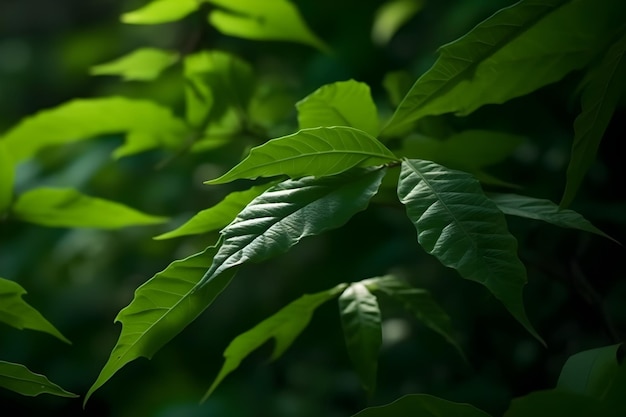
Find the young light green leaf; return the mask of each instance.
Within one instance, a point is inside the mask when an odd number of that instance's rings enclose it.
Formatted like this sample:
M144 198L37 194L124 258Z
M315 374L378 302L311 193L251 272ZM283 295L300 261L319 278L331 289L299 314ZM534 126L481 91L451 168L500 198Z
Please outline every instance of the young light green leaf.
M459 39L440 48L440 56L433 66L417 80L384 129L387 134L392 134L406 125L425 116L454 112L465 115L486 104L500 103L528 93L550 83L557 81L571 71L581 68L587 64L604 40L609 35L623 23L623 3L614 1L598 2L594 0L522 0L497 12Z
M133 11L123 14L121 18L122 22L129 24L157 24L171 22L180 20L198 9L201 2L197 0L154 0L146 5Z
M170 51L154 48L141 48L112 61L94 66L90 68L90 74L95 75L114 75L121 76L124 80L129 81L137 80L142 81L149 81L158 78L162 71L174 64L179 58L179 54L174 51Z
M424 394L411 394L403 397L387 405L368 408L352 416L355 417L391 417L408 416L431 417L491 417L491 416L469 404L451 402L440 398Z
M374 137L378 134L379 129L377 108L371 96L369 85L353 80L349 80L325 85L298 102L296 106L298 113L298 121L300 129L337 126L349 126L363 131Z
M408 215L417 229L419 244L429 253L435 256L443 265L456 269L463 278L481 283L487 288L532 335L541 340L527 318L523 303L523 288L526 283L526 272L524 266L517 256L517 240L509 233L504 215L491 200L485 196L477 180L468 173L447 168L429 161L417 160L403 160L397 195L402 203L406 205Z
M225 197L221 202L210 208L199 212L185 223L176 229L156 237L157 240L168 239L183 236L207 233L221 228L229 224L246 205L250 203L253 199L276 183L270 183L253 187L244 191L234 192Z
M623 415L618 411L612 409L597 399L592 397L572 392L550 389L552 390L535 391L523 397L513 399L510 408L505 412L504 417L526 417L530 416L537 417L619 417Z
M167 343L203 312L226 287L234 275L234 269L213 278L215 279L199 288L198 283L211 263L216 251L216 247L209 247L204 251L181 260L175 261L137 289L133 300L128 306L121 310L115 320L123 325L121 334L107 362L85 397L85 403L95 391L111 378L119 370L128 363L140 357L150 358L163 346Z
M355 170L338 176L317 178L307 177L297 180L286 180L272 187L256 198L241 211L235 220L222 231L223 242L210 268L203 278L201 283L209 283L216 276L220 276L223 271L246 262L258 262L283 253L287 251L305 237L317 235L340 226L347 222L353 215L367 207L371 198L376 194L386 172L385 168L372 170Z
M352 283L344 290L339 299L340 316L346 344L351 361L358 374L363 386L369 393L373 393L375 389L379 351L382 341L382 333L380 309L376 298L363 283Z
M38 188L26 192L19 196L12 209L16 218L28 222L51 227L88 227L106 229L113 229L131 226L157 224L164 223L168 218L149 215L115 202L98 198L87 196L74 189L66 188Z
M35 155L39 151L47 146L61 145L106 134L129 132L126 143L116 150L114 154L117 157L125 156L138 151L159 147L178 148L184 142L184 138L188 133L188 129L183 121L175 117L170 110L149 101L135 100L119 97L92 99L77 99L61 105L55 108L42 111L33 116L24 119L16 126L4 134L3 139L8 152L17 163Z
M17 283L0 277L0 322L3 322L18 329L29 329L44 332L54 336L67 343L71 342L66 338L34 308L25 302L21 297L27 292Z
M315 310L322 304L335 297L345 288L346 284L341 284L334 288L313 294L306 294L291 303L270 317L258 324L253 328L237 336L229 345L224 352L225 362L216 378L201 401L205 401L212 393L226 376L236 369L245 358L252 352L271 339L275 340L274 350L272 354L272 360L279 358L288 348L309 323Z
M209 184L220 184L243 178L250 179L282 175L286 175L292 178L311 176L317 177L335 175L355 167L363 167L383 164L397 159L393 153L373 137L359 130L349 127L337 126L339 127L322 127L302 130L294 134L270 140L264 144L252 149L247 157L241 162L219 178L205 182Z
M382 46L387 44L393 37L397 31L423 8L424 4L424 0L391 0L384 3L376 12L374 19L371 36L374 43Z
M23 365L4 361L0 361L0 386L26 396L36 396L42 394L50 394L63 397L75 398L79 396L65 390L59 386L51 382L48 378L43 375L34 373Z
M560 209L558 205L548 200L513 194L490 194L489 196L496 204L499 209L505 214L537 220L541 220L559 227L576 229L596 234L617 242L617 241L606 234L592 224L580 214L572 210L566 209Z
M567 180L565 190L560 204L563 208L568 206L573 200L586 173L595 160L599 145L620 98L626 89L626 40L626 31L620 38L611 46L597 67L591 71L585 81L585 86L581 97L582 110L574 123L575 136L569 164L567 170Z
M287 41L306 44L327 52L329 48L309 29L295 5L287 0L265 0L261 2L254 0L207 0L221 8L211 11L209 15L209 22L222 33L231 36L255 40L264 40Z
M9 154L4 142L0 140L0 214L12 204L15 169L13 161Z

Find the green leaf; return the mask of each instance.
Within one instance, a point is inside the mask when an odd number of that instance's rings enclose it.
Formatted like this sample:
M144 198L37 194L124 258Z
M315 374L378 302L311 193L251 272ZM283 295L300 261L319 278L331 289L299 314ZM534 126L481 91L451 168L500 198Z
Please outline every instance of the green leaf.
M489 415L469 404L457 403L449 401L436 397L424 394L411 394L403 397L387 405L368 408L352 416L355 417L402 417L406 416L433 417L490 417Z
M90 396L119 370L128 363L140 357L150 358L205 310L230 282L234 274L233 270L215 277L212 281L200 287L198 283L211 263L216 251L216 247L209 247L204 251L184 259L175 261L137 289L133 301L119 313L115 320L123 325L119 339L112 351L109 359L85 397L85 404Z
M369 393L373 393L375 389L379 350L382 342L381 318L380 311L376 297L361 283L352 283L344 290L339 299L340 316L346 345L350 359L358 374L363 386Z
M8 152L17 163L36 155L37 152L49 146L66 144L106 134L129 132L125 143L113 153L118 157L157 147L179 148L188 132L185 122L173 116L170 110L149 101L135 100L119 97L94 99L77 99L61 105L55 108L42 111L33 116L24 119L16 126L4 134L3 139Z
M286 0L265 0L261 2L254 0L207 0L221 8L211 11L209 15L209 22L221 32L226 35L255 40L263 40L286 41L301 43L315 47L323 51L328 51L328 47L309 29L294 4Z
M343 225L356 213L365 209L368 205L371 198L375 195L386 172L386 168L374 170L359 170L332 177L315 178L307 177L297 180L286 180L272 187L256 198L241 211L235 220L222 231L223 242L210 268L202 279L202 283L208 283L227 269L248 262L258 262L278 255L287 251L305 237L316 235Z
M294 134L270 140L264 144L253 148L245 159L225 174L216 179L205 182L209 184L216 184L225 183L242 178L251 179L281 175L286 175L292 178L307 176L328 176L338 174L355 167L363 167L383 164L397 159L390 151L375 138L355 128L341 127L323 127L302 130Z
M201 401L205 401L214 391L227 375L239 367L240 363L252 352L268 341L273 338L275 343L272 360L279 358L290 346L311 320L314 311L322 304L336 296L345 288L346 284L340 284L334 288L313 294L305 294L251 329L237 336L229 345L224 352L225 362L216 378Z
M0 386L26 396L36 396L42 394L50 394L63 397L75 398L79 396L69 392L48 380L44 375L34 373L23 365L4 361L0 361Z
M159 224L169 220L166 218L149 215L115 202L87 196L74 189L66 188L38 188L25 192L19 196L13 207L13 212L16 218L28 222L51 227L87 227L107 229L113 229L131 226L142 225Z
M49 322L35 309L24 301L21 297L27 292L17 283L0 277L0 321L19 329L29 329L44 332L54 336L67 343L71 342L66 338Z
M465 358L463 351L455 338L450 318L433 298L427 290L414 288L408 285L407 283L392 275L385 276L372 278L361 281L370 291L379 291L397 300L402 303L405 309L414 314L417 319L432 330L439 334L458 351L461 356Z
M375 44L383 46L387 44L393 37L397 31L423 8L424 4L424 0L390 0L383 4L376 12L372 29L372 39Z
M541 220L559 227L576 229L596 234L614 241L619 244L620 243L606 234L592 224L580 214L572 210L566 209L560 209L558 205L548 200L513 194L490 194L489 196L503 213L510 215L532 219Z
M528 93L548 84L559 80L571 71L585 66L594 55L607 36L623 22L623 3L614 1L578 0L523 0L497 12L459 39L440 48L440 56L432 67L418 79L400 105L384 130L388 135L425 116L454 112L465 115L486 104L503 102Z
M102 64L97 65L90 68L90 74L95 75L116 75L120 76L127 81L137 80L142 81L149 81L158 78L162 71L169 67L178 61L179 57L178 53L174 51L170 51L154 48L140 48L115 60Z
M0 141L0 214L11 205L13 197L13 193L15 169L12 158L10 156L3 141Z
M410 73L404 70L397 71L393 71L385 74L382 84L389 98L390 103L395 107L399 105L404 97L410 90L413 83L413 78Z
M129 24L157 24L171 22L180 20L198 9L200 5L200 1L196 0L155 0L140 8L130 12L124 13L121 18L122 22Z
M526 280L526 270L517 255L517 242L508 230L504 215L491 200L485 196L477 180L468 173L449 169L429 161L417 160L404 160L398 185L398 195L402 203L406 205L408 215L417 229L419 244L429 253L435 256L443 265L456 269L463 278L481 283L488 288L493 295L502 302L509 311L532 335L541 340L530 323L524 310L522 293Z
M377 108L372 98L369 85L352 80L334 83L323 86L297 103L299 129L338 126L349 126L363 131L374 137L378 134L379 129Z
M557 390L553 390L535 391L526 396L514 399L510 407L503 416L506 417L591 417L618 417L622 415L616 410L612 410L595 398L579 394L566 391Z
M221 228L229 224L245 206L275 183L270 183L253 187L247 190L231 193L227 196L221 202L210 208L199 212L185 223L176 229L156 237L157 240L174 238L182 236L207 233Z
M585 86L581 97L582 110L574 123L575 136L569 164L567 170L567 182L560 206L567 207L573 200L586 173L595 160L599 145L621 96L626 88L626 31L609 49L597 67L590 71L585 81Z

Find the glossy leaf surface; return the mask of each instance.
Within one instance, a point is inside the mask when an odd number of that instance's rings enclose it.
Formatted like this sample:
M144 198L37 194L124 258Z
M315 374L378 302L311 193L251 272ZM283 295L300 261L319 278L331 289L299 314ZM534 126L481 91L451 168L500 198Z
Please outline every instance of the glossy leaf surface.
M200 5L200 1L196 0L155 0L142 7L133 11L123 14L121 18L122 22L129 24L157 24L171 22L179 20L198 9Z
M112 61L91 67L90 74L95 75L116 75L121 77L127 81L149 81L158 78L162 71L174 64L178 60L179 56L177 52L164 50L155 48L141 48Z
M397 159L384 145L373 137L359 130L348 127L321 127L302 130L294 134L270 140L266 143L252 149L247 157L235 167L220 177L206 183L211 184L220 184L243 178L251 179L281 175L286 175L292 178L297 178L307 176L329 176L341 173L355 167L363 167L383 164Z
M355 417L398 417L402 416L437 417L490 417L488 414L480 410L469 404L457 403L432 396L424 394L407 395L389 404L382 406L368 408L352 416Z
M483 284L533 336L541 340L528 321L523 304L523 288L526 282L526 270L517 255L517 240L509 233L503 213L484 194L477 180L467 173L449 169L429 161L417 160L405 160L402 164L401 176L398 185L398 196L407 209L407 213L417 230L419 244L429 253L435 256L443 265L456 269L463 278Z
M79 396L65 390L59 386L51 382L48 378L43 375L34 373L23 365L4 361L0 361L0 387L5 388L26 396L36 396L42 394L50 394L63 397L75 398Z
M74 189L56 188L38 188L25 192L19 196L13 207L13 213L19 220L51 227L89 227L107 229L113 229L132 226L164 223L168 218L149 215L115 202L85 195Z

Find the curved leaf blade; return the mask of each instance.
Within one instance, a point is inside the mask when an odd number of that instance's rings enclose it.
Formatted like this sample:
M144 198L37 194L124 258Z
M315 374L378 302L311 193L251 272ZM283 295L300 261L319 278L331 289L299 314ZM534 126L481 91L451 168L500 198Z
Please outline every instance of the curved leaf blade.
M126 81L149 81L158 78L162 71L169 67L178 61L179 57L178 53L174 51L169 51L156 48L140 48L112 61L90 67L90 75L114 75L122 77Z
M387 169L375 170L359 170L332 177L317 178L307 177L297 180L286 180L272 187L256 198L241 211L234 221L221 232L223 241L210 268L201 281L201 285L209 282L224 271L247 262L258 262L283 253L287 251L305 237L316 235L343 225L355 214L368 206L370 200L377 192Z
M146 5L133 11L125 13L121 16L121 21L128 24L158 24L171 22L180 20L198 9L200 5L200 1L194 0L155 0Z
M315 128L322 126L328 127L335 126L346 126L356 128L375 137L379 130L377 109L371 95L369 85L353 80L329 84L321 87L297 103L299 129Z
M364 388L371 393L375 391L379 349L382 343L382 333L380 309L376 298L363 283L351 283L343 292L338 299L342 326L346 345L350 359L358 374Z
M436 397L424 394L411 394L403 397L387 405L368 408L352 416L355 417L384 417L407 416L434 417L490 417L488 414L480 410L469 404L457 403L449 401Z
M9 155L4 142L0 140L0 214L10 206L13 198L13 193L15 170L12 158Z
M204 251L181 260L175 261L137 289L133 301L120 311L114 322L122 322L122 332L108 360L101 371L97 379L87 393L84 402L85 404L92 394L128 363L140 357L151 358L158 350L172 339L205 310L230 282L234 274L234 269L215 277L211 282L200 287L198 283L209 266L217 250L212 246Z
M292 302L270 317L258 324L253 328L237 336L229 345L224 352L225 362L216 378L201 401L205 401L214 391L227 375L234 371L249 354L271 339L275 339L275 345L272 357L273 361L282 355L309 323L315 310L322 304L336 296L345 288L345 284L341 284L334 288L313 294L306 294Z
M429 253L435 256L443 265L456 269L463 278L483 284L535 338L541 340L526 316L522 298L523 288L526 283L526 272L524 266L517 256L517 240L509 233L503 213L485 196L477 180L467 173L449 169L429 161L417 160L403 160L398 187L398 196L407 209L407 213L417 229L419 244Z
M41 313L24 301L21 297L27 293L19 284L13 281L2 278L0 278L0 322L3 322L18 329L29 329L47 333L67 343L71 343L66 337L61 334L49 321L45 319Z
M536 391L523 397L514 399L509 408L505 413L503 417L525 417L529 416L538 417L618 417L622 415L618 410L612 410L596 398L571 392L554 389L550 390Z
M43 375L34 373L23 365L4 361L0 361L0 386L26 396L37 396L41 394L50 394L63 397L76 398L79 396L65 390L59 386L51 382L48 378Z
M393 37L397 31L423 8L424 4L424 0L391 0L384 3L375 13L371 36L374 43L381 46L386 45Z
M375 138L359 130L353 128L340 126L336 127L322 127L302 130L294 134L270 140L266 143L252 149L245 159L221 177L205 182L209 184L217 184L229 182L238 179L255 179L259 177L268 177L280 175L286 175L292 178L311 176L319 177L339 174L352 168L384 164L397 159L390 151Z
M115 202L85 195L72 188L38 188L25 192L19 196L13 207L13 214L19 219L23 221L51 227L87 227L107 229L116 229L130 226L158 224L164 223L168 218L149 215Z
M595 234L614 241L619 244L616 240L606 234L596 227L580 214L575 211L568 209L560 209L558 205L548 200L513 194L490 194L489 197L495 202L497 206L504 214L544 221L559 227L575 229Z
M626 90L626 77L622 74L626 73L626 31L609 49L597 67L589 73L581 98L582 110L574 123L575 136L567 171L567 182L560 205L564 208L572 202L586 173L596 159L596 154L603 136L621 96Z

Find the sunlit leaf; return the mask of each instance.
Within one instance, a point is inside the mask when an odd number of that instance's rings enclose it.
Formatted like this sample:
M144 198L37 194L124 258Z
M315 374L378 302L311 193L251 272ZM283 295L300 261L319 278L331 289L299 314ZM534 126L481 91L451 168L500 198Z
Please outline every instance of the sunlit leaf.
M157 224L165 222L168 218L149 215L115 202L98 198L87 196L74 189L66 188L38 188L25 192L19 196L12 209L16 218L28 222L53 227L87 227L107 229L113 229L131 226Z
M34 373L23 365L4 361L0 361L0 386L26 396L36 396L42 394L50 394L63 397L76 398L78 395L71 393L51 382L46 376Z
M449 169L429 161L417 160L404 160L398 185L398 195L402 203L406 205L407 213L417 229L419 244L429 253L435 256L443 265L456 269L463 278L481 283L487 288L532 335L541 340L527 318L523 303L523 288L526 283L526 271L517 254L517 242L508 230L504 215L491 200L485 196L477 180L465 172Z
M548 200L513 194L490 194L489 196L496 204L501 211L508 215L512 215L537 220L541 220L560 227L576 229L596 234L618 242L597 228L580 214L572 210L566 209L560 209L558 205Z
M54 336L67 343L71 342L66 338L34 308L24 301L21 297L27 292L17 283L0 277L0 322L3 322L18 329L29 329L44 332Z
M372 98L369 85L352 80L348 80L323 86L297 103L299 129L338 126L349 126L363 131L372 136L376 136L379 130L377 108Z
M229 224L246 205L272 185L273 183L253 187L244 191L234 192L225 197L221 202L208 209L202 210L182 225L174 230L158 236L154 239L168 239L182 236L200 234L206 233L217 230Z
M375 44L380 45L384 45L388 43L399 29L420 11L424 5L424 0L390 0L383 4L376 12L372 29L372 39Z
M488 414L480 410L469 404L451 402L440 398L424 394L407 395L387 405L368 408L352 416L355 417L398 417L402 416L437 417L491 417Z
M204 251L182 260L175 261L137 289L133 301L119 313L114 321L122 323L122 332L107 362L85 397L85 403L95 391L111 378L119 370L128 363L140 357L151 358L158 350L172 339L205 310L230 282L234 274L234 269L214 278L211 282L199 287L198 283L211 263L216 251L216 247L209 247Z
M265 0L261 2L254 0L207 0L221 8L211 11L209 15L209 22L224 34L232 36L255 40L264 40L287 41L306 44L327 52L328 47L309 29L295 5L287 0Z
M523 0L499 11L459 39L440 48L440 57L430 69L418 79L400 105L384 130L388 134L392 134L403 126L428 115L434 115L452 112L467 114L486 104L503 102L528 93L548 84L559 80L571 71L585 66L610 34L623 23L623 3L618 1L573 0Z
M13 193L15 169L13 161L7 150L4 142L0 140L0 213L10 206L13 197Z
M292 178L307 176L328 176L338 174L354 167L362 167L383 164L397 159L386 147L373 137L359 130L348 127L320 127L312 129L304 129L294 134L270 140L266 143L252 149L245 159L225 174L218 178L207 182L209 184L217 184L229 182L241 178L253 179L259 177L267 177L281 175L286 175Z
M125 156L138 151L159 147L178 148L188 133L185 123L173 115L170 110L149 101L135 100L119 97L106 98L73 100L54 108L42 111L33 116L25 118L17 125L4 134L3 139L9 153L17 163L34 156L37 152L49 146L66 144L106 134L129 132L125 143L113 153L117 157Z
M616 410L612 410L597 399L580 394L567 391L561 391L557 389L533 392L523 397L514 399L511 404L510 408L505 412L504 417L527 417L529 416L538 417L618 417L622 415Z
M179 20L198 9L201 2L197 0L154 0L146 5L133 11L123 14L121 18L122 22L129 24L157 24L170 22Z
M376 385L376 380L379 350L382 342L382 332L380 311L376 297L361 283L352 283L344 290L339 299L340 316L346 345L350 359L359 376L362 384L368 392L373 393Z
M178 52L164 50L155 48L140 48L128 54L109 62L101 64L91 67L90 74L95 75L115 75L120 76L125 80L130 81L134 80L149 81L158 78L162 71L174 64L178 60L179 56Z
M247 262L258 262L286 252L305 237L317 235L345 224L354 214L363 210L368 206L370 200L376 193L385 174L385 168L374 170L359 170L336 176L319 178L307 177L297 180L286 180L272 187L256 198L241 211L234 221L221 231L223 242L202 282L207 283L224 271Z
M291 303L253 328L237 336L229 345L223 354L226 360L218 375L205 395L202 401L206 400L226 376L239 367L240 363L252 352L271 339L275 340L274 350L272 356L273 360L279 358L290 346L311 320L313 313L320 305L336 296L346 287L344 283L332 289L312 294L306 294Z
M585 86L581 97L582 110L574 123L575 136L567 172L567 183L561 203L561 207L566 207L572 202L585 175L595 160L599 145L620 98L626 89L626 31L620 39L613 44L597 67L591 71L585 81Z

